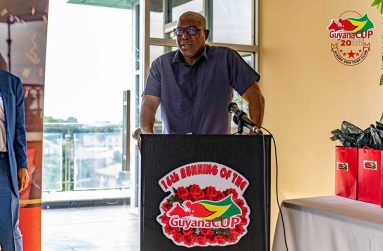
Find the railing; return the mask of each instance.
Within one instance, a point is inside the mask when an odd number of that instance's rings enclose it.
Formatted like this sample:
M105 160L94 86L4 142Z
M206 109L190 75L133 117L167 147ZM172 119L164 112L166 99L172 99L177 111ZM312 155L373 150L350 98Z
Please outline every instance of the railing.
M86 190L105 189L126 188L130 186L129 171L123 171L123 130L122 125L111 124L95 125L87 125L75 123L44 123L43 150L43 191L67 191Z

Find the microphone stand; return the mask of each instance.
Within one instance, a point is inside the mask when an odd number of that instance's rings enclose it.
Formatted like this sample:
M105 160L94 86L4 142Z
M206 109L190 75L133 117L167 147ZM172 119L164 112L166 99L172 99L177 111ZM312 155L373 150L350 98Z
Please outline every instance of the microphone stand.
M242 135L243 133L243 122L242 121L238 121L238 129L236 134Z
M244 126L242 121L241 121L234 115L232 118L233 122L237 125L237 132L233 133L233 135L242 135L243 133L243 128Z

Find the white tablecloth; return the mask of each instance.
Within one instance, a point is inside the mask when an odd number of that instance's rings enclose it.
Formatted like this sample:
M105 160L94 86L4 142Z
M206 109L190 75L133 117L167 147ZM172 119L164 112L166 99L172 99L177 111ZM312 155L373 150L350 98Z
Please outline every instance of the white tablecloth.
M282 203L282 208L285 224L287 242L289 251L383 251L383 209L379 206L352 200L336 196L329 196L327 197L321 197L287 200ZM281 215L279 215L275 231L273 246L273 251L286 251L283 234Z

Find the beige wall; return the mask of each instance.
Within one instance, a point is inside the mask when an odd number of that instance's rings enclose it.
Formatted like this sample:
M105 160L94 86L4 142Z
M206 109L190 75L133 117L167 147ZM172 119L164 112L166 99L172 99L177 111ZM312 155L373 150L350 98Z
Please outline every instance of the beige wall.
M279 167L279 194L281 200L303 197L330 195L334 194L334 146L337 144L329 140L331 130L338 128L344 119L364 128L380 118L383 111L383 86L379 86L379 80L382 73L382 17L376 8L370 6L373 0L337 0L308 1L298 0L260 0L260 61L261 85L266 101L266 108L264 126L272 132L277 142ZM337 18L343 11L354 10L361 14L368 13L375 26L375 33L371 41L371 50L365 61L356 66L344 66L335 59L330 49L330 40L327 29L331 19ZM273 234L277 213L275 194L275 179L273 174L272 191L272 223L271 228Z

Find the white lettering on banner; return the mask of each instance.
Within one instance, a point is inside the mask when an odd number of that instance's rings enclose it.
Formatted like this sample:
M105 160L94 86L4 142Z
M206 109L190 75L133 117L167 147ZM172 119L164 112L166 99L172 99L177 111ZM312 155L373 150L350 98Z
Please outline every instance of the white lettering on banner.
M234 170L230 168L220 164L211 162L199 162L182 166L172 171L163 177L159 182L161 188L165 191L170 191L171 188L175 188L180 186L179 182L186 180L190 178L201 176L202 177L210 176L211 177L215 177L220 180L224 180L229 182L237 187L242 192L246 189L249 184L247 180L240 174Z

